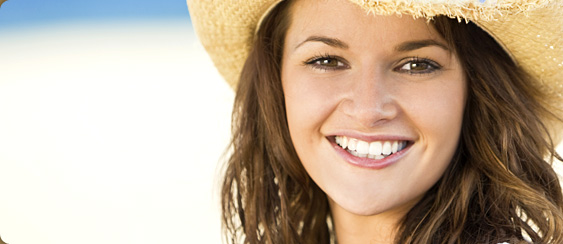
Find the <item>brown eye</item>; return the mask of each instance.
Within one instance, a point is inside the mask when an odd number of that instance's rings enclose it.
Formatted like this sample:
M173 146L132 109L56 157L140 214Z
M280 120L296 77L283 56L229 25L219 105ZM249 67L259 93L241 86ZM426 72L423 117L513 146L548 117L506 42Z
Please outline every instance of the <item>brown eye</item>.
M428 69L429 67L429 65L425 63L411 63L413 62L405 64L402 68L403 70L418 71L424 71Z
M337 57L333 57L328 55L324 56L318 57L315 57L305 62L305 64L312 67L313 68L323 70L335 70L344 69L348 68L348 65L341 59Z
M335 59L331 58L322 58L324 59L320 59L315 62L318 65L320 65L328 67L338 67L339 65L339 61Z
M410 74L422 74L431 73L440 69L441 69L441 66L437 63L431 60L427 59L420 59L416 58L410 60L396 68L394 70L398 72Z

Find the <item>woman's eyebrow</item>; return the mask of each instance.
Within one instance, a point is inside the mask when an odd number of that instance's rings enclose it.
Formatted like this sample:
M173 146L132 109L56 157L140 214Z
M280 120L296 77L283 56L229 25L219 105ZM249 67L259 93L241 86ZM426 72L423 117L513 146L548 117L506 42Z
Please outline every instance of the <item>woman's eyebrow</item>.
M437 46L447 51L451 50L445 45L439 42L432 39L427 39L425 40L421 40L404 42L398 45L393 49L398 52L405 52L414 50L430 46Z
M405 52L414 50L430 46L437 46L447 51L451 50L445 45L439 42L432 39L427 39L423 40L409 41L399 44L393 49L398 52ZM310 36L305 40L297 45L296 45L295 49L299 48L299 47L308 42L321 42L327 45L338 48L344 49L348 49L349 45L342 41L338 39L324 36Z
M333 47L344 49L348 49L350 47L346 43L336 38L332 38L324 36L310 36L304 41L298 44L294 49L298 48L305 43L310 42L321 42Z

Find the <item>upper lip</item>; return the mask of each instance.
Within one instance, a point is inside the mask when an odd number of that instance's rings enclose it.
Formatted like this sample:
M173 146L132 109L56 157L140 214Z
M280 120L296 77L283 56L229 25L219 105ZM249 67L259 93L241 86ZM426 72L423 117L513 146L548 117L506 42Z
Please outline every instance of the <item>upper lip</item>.
M401 135L391 134L372 134L372 135L356 132L343 132L339 133L333 133L327 136L330 137L341 136L345 136L349 138L353 138L364 141L368 142L377 141L412 141L416 140L413 137Z

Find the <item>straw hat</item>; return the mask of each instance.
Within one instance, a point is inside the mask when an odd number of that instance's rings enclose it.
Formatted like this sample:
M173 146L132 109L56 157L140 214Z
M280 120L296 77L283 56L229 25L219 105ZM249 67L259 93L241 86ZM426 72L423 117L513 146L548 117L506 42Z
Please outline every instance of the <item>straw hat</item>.
M437 15L444 15L461 20L472 21L494 37L516 62L528 72L538 78L540 88L547 94L554 97L554 102L563 100L563 0L349 0L369 12L382 15L407 14L415 17L430 18ZM231 87L235 88L244 63L249 53L254 36L263 18L280 0L187 0L193 25L198 36L219 71ZM557 102L561 108L563 103ZM561 128L554 131L562 132Z

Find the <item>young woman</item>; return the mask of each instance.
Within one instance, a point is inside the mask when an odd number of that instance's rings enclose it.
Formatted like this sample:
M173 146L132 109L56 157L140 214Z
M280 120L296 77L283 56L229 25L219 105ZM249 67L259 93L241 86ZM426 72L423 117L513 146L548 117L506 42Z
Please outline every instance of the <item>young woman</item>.
M236 243L483 243L563 243L563 194L557 177L550 164L560 158L554 149L560 125L563 43L562 3L557 1L404 1L293 0L295 1L188 1L196 30L219 70L236 90L233 124L232 152L226 166L222 192L223 221L228 241Z

